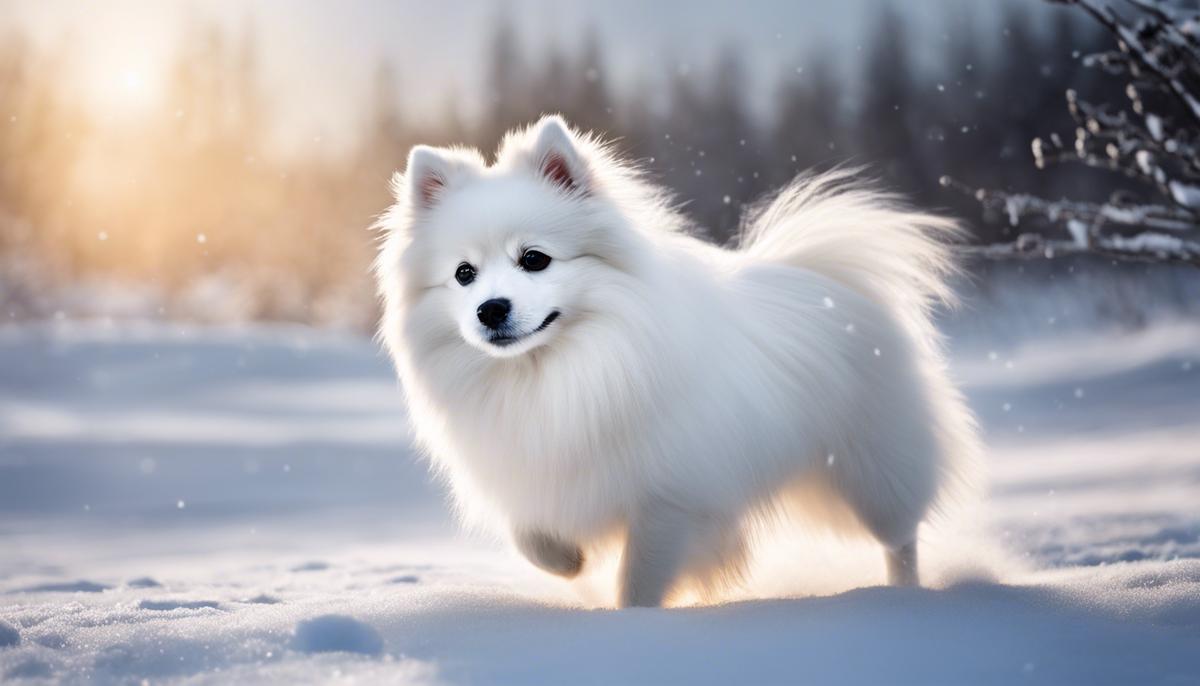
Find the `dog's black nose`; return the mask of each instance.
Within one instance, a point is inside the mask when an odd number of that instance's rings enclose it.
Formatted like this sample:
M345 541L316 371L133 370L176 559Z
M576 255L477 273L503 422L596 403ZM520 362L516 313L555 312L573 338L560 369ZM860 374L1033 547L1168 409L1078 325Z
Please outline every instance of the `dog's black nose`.
M487 327L494 330L499 328L506 320L511 310L511 303L508 299L500 298L487 300L477 308L477 315L480 322Z

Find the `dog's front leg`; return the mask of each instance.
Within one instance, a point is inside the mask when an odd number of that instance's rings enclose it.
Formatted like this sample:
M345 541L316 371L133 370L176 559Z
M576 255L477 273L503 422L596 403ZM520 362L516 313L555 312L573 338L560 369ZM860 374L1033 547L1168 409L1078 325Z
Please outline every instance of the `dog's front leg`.
M549 534L539 531L518 531L513 535L518 549L530 562L539 568L550 573L568 578L572 578L578 575L582 568L584 560L583 552L578 545L564 541Z
M655 499L641 506L630 526L621 562L618 603L619 607L655 607L661 605L678 576L686 553L689 539L688 532L690 518L685 510L665 500Z

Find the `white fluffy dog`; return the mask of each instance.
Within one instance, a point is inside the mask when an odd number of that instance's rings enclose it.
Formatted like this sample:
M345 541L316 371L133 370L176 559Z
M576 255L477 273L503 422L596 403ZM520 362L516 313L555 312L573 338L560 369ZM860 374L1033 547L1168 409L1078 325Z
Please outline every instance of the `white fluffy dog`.
M964 474L978 450L974 421L947 375L929 310L950 296L944 279L952 267L945 241L957 231L952 221L907 210L892 196L868 190L847 171L802 178L759 206L747 220L737 248L714 247L685 233L686 222L663 193L599 143L552 116L507 137L491 167L475 150L416 147L394 185L397 201L379 223L387 231L376 268L386 307L381 332L399 370L418 441L451 487L463 518L503 530L534 566L572 578L598 547L617 541L621 548L618 605L658 606L689 581L705 589L742 571L754 524L800 512L840 531L864 532L883 544L891 584L917 584L917 528Z

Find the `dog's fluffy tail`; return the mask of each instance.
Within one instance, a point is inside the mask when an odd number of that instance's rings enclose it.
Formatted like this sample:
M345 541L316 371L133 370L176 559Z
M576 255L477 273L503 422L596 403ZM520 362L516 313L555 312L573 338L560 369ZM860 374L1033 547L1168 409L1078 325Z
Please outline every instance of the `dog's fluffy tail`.
M925 335L931 334L928 324L932 309L940 304L953 304L953 294L946 280L957 271L949 246L962 232L954 220L911 210L895 195L877 189L862 180L860 170L843 168L820 174L803 175L752 210L743 225L739 250L758 259L780 262L820 273L878 302L886 303Z
M940 336L931 321L935 306L955 303L949 279L959 271L950 247L963 231L953 220L911 210L898 196L884 192L861 180L859 170L840 169L828 173L803 176L749 213L741 237L740 250L753 259L786 264L819 273L886 307L911 334L921 353L919 365L933 408L932 427L941 447L938 465L941 484L934 510L939 510L950 504L969 502L979 483L981 450L975 421L962 396L947 377Z

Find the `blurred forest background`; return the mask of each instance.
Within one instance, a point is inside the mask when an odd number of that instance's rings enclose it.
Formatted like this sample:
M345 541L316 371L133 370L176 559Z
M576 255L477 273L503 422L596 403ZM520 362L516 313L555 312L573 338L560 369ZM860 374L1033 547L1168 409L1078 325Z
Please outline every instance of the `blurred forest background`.
M65 85L72 54L40 49L16 28L0 31L0 304L9 319L123 313L222 321L272 319L371 329L375 316L374 289L367 272L376 239L366 228L389 201L387 182L414 143L463 143L493 152L504 130L557 111L579 126L611 138L675 192L702 232L721 243L735 233L743 206L803 170L848 162L869 164L922 207L951 212L969 223L979 244L1012 239L1007 221L984 214L973 199L939 186L945 174L979 187L1101 199L1121 180L1086 168L1037 170L1029 148L1033 137L1074 129L1063 102L1067 88L1102 99L1122 85L1083 65L1082 56L1112 47L1111 38L1086 18L1066 9L1030 12L1033 1L1008 4L987 32L961 12L940 36L934 68L917 68L901 5L880 4L867 23L853 82L824 46L796 47L796 66L773 75L773 98L765 113L751 105L745 89L747 67L736 44L716 45L717 58L704 67L666 60L646 67L659 73L642 88L616 88L609 76L607 46L596 30L570 46L524 34L517 19L490 5L483 105L472 113L449 98L440 117L414 117L405 104L423 96L406 90L395 64L381 58L351 146L343 150L278 153L267 142L278 115L259 70L260 44L253 23L235 32L217 23L193 22L173 49L164 93L135 121L111 126ZM1087 268L1093 279L1139 285L1101 306L1115 318L1138 322L1149 299L1186 309L1195 303L1195 279L1161 267L1100 264ZM997 294L1017 281L1082 278L1076 260L1063 264L974 265L976 284Z

